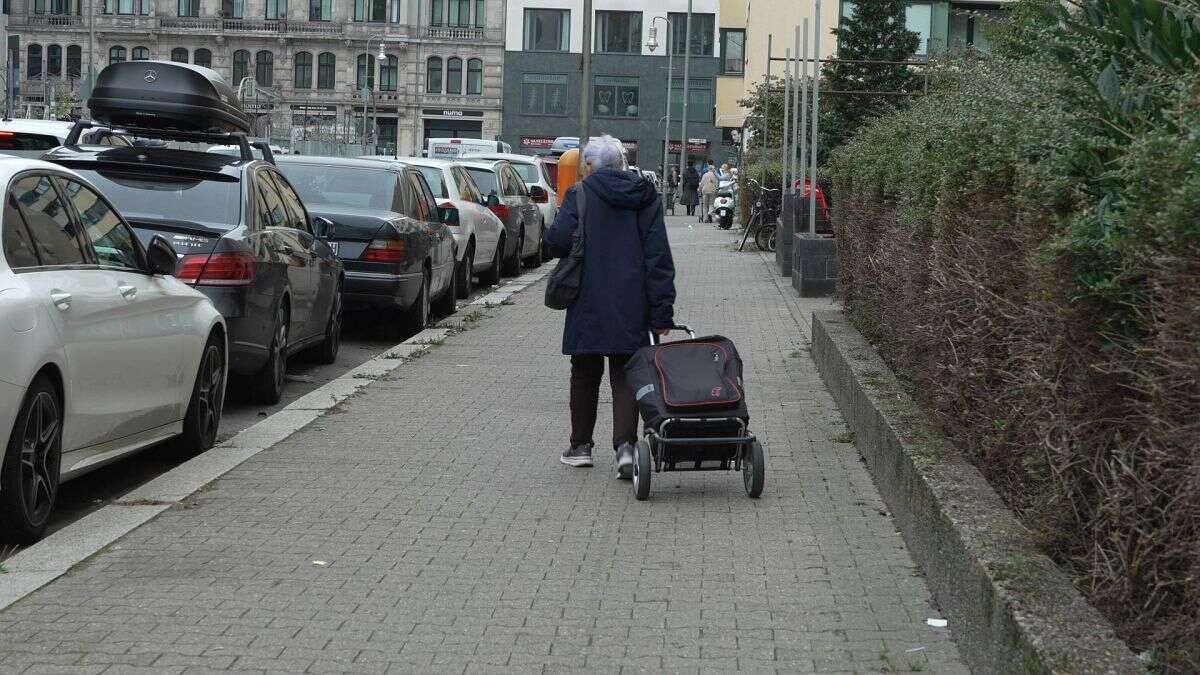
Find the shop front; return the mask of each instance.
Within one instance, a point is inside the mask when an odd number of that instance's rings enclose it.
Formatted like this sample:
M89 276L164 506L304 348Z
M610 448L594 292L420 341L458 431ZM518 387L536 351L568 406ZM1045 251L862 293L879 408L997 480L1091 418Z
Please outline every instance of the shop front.
M423 140L426 141L431 138L463 138L482 139L484 111L480 110L456 109L439 109L422 109ZM423 146L428 144L423 142Z

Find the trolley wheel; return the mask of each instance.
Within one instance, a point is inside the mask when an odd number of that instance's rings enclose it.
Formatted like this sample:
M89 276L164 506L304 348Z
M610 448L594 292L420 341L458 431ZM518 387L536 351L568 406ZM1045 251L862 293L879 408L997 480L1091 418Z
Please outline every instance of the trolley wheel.
M752 498L756 498L760 496L764 486L765 474L765 454L760 442L756 439L749 444L745 452L742 469L744 484L747 495Z
M637 500L647 500L650 491L651 479L651 456L650 447L647 441L643 439L638 442L635 447L632 480L634 494Z

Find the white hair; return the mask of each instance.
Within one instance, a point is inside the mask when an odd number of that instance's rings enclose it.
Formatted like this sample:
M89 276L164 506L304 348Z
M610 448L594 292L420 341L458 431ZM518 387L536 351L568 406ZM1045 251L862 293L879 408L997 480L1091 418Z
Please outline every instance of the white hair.
M609 169L622 170L624 163L624 151L622 143L610 135L606 134L600 137L591 139L586 145L583 152L583 161L593 172L605 168Z

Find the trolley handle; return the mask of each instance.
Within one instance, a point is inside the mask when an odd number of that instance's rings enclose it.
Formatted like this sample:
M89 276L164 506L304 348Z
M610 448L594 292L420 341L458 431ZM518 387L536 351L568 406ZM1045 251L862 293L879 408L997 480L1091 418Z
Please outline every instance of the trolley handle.
M686 324L675 324L668 330L675 331L683 331L689 334L689 338L694 339L696 336L693 330ZM652 345L657 345L660 341L659 337L654 330L649 331L650 339Z

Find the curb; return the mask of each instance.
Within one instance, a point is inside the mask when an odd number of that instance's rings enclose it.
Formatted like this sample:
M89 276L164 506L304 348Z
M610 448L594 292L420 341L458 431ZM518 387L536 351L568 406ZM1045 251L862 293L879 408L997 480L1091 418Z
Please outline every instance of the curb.
M1117 638L1111 625L1082 597L1065 574L1042 552L978 470L961 457L902 389L895 375L840 311L813 312L812 357L854 436L854 441L913 556L928 579L929 587L951 625L964 658L975 673L1144 673L1144 664Z
M0 575L0 612L4 609L68 572L72 567L102 550L117 540L257 454L283 441L345 400L408 362L413 355L441 342L452 332L449 327L428 328L293 402L284 408L220 444L140 486L4 561ZM458 308L497 306L547 276L554 267L545 264L541 269L521 275L487 294ZM442 320L442 324L453 323L458 314Z

